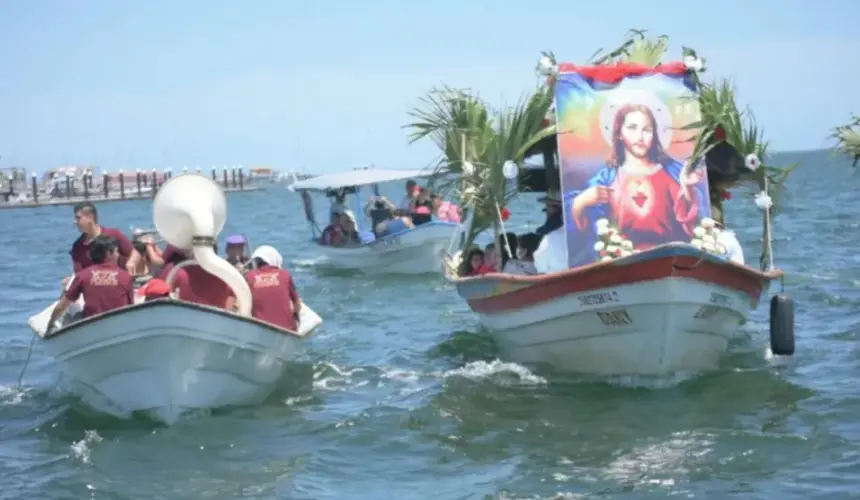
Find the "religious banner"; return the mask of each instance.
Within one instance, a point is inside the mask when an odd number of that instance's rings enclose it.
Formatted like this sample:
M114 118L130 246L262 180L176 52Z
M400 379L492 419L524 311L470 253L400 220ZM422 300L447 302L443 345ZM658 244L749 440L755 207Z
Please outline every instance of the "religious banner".
M564 215L569 267L576 267L603 260L613 260L669 242L691 242L702 230L699 225L710 213L706 168L703 161L693 163L691 157L698 131L688 129L701 118L695 84L688 76L683 64L671 64L652 69L631 63L609 66L577 67L562 64L555 84L560 172L565 211Z

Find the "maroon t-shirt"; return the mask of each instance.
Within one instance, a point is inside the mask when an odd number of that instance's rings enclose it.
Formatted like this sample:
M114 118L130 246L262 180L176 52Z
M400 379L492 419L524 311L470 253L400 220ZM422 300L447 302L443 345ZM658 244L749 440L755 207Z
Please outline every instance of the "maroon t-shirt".
M91 241L86 241L87 235L82 234L73 244L70 254L71 255L75 273L93 265L89 252L90 251ZM134 247L123 232L113 228L101 227L101 234L113 237L117 241L120 258L118 263L119 267L124 268L127 261L132 254Z
M114 264L109 264L94 264L76 273L69 288L65 293L65 297L70 301L75 302L82 294L85 302L83 316L88 317L129 305L134 304L134 295L133 278L127 271Z
M233 295L232 289L219 278L207 272L197 264L184 267L178 271L172 289L179 289L179 295L180 299L199 304L220 308L224 308L228 299Z
M297 323L294 313L293 304L300 300L292 276L288 271L271 266L264 266L244 274L251 290L253 303L252 312L253 317L291 331L297 331Z

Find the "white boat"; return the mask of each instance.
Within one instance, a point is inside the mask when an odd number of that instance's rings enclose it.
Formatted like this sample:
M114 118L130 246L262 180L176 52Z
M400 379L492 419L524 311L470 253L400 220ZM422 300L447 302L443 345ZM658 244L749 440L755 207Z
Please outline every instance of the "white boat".
M242 275L212 250L212 242L223 227L226 216L226 201L222 187L200 174L183 174L168 180L159 191L154 201L154 222L159 234L169 243L181 248L193 247L195 261L204 269L229 284L237 299L238 313L169 298L143 302L78 321L65 323L46 338L44 334L53 306L30 319L30 326L41 338L45 351L55 358L83 401L94 409L120 417L140 412L167 424L173 423L188 411L259 403L272 393L289 363L297 359L303 339L322 321L308 306L303 306L299 332L287 331L251 317L251 292Z
M365 243L347 246L331 246L319 244L319 227L315 221L312 203L309 192L330 193L337 190L345 190L352 193L355 213L363 214L362 187L369 186L376 192L380 183L431 176L433 171L421 170L398 170L363 168L339 173L292 181L289 188L302 194L306 216L311 225L313 241L322 259L321 264L340 269L357 270L370 274L419 274L440 272L442 268L441 259L451 240L459 234L460 224L440 221L434 221ZM357 221L359 231L367 231L369 224L360 216Z
M688 244L669 244L611 262L602 262L574 269L532 276L514 276L501 273L453 280L459 293L476 313L509 359L522 363L553 366L557 370L597 375L664 375L680 372L697 372L715 368L728 343L768 289L770 281L781 277L781 271L764 272L711 255L706 255Z

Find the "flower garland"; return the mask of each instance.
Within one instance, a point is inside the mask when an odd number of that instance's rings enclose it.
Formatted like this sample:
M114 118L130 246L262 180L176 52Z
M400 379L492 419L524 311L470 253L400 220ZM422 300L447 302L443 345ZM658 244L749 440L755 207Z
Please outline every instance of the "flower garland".
M594 249L600 257L600 261L611 261L620 258L626 257L638 252L634 247L633 243L615 226L607 218L602 218L596 221L596 229L598 240L594 245Z
M724 244L720 241L721 229L717 227L715 220L710 218L703 218L698 226L694 228L692 240L689 242L692 246L705 252L720 256L727 256L727 249Z

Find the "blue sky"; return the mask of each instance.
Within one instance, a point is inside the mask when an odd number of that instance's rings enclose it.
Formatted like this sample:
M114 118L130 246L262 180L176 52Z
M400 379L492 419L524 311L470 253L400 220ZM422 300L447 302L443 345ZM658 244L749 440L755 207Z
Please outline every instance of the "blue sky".
M407 145L406 114L431 87L441 84L475 89L494 104L513 102L537 83L533 69L541 49L552 49L562 61L582 62L598 48L616 46L630 27L671 36L672 54L679 57L681 45L693 47L708 59L708 77L730 77L738 87L740 103L751 106L777 150L823 148L829 128L847 120L851 111L860 113L860 34L856 30L860 1L820 0L686 2L662 0L581 2L548 0L541 2L467 0L326 2L191 0L180 1L6 0L0 3L0 157L0 166L18 165L39 170L66 163L92 163L108 169L245 164L323 172L369 163L389 167L420 167L436 154L431 144Z

